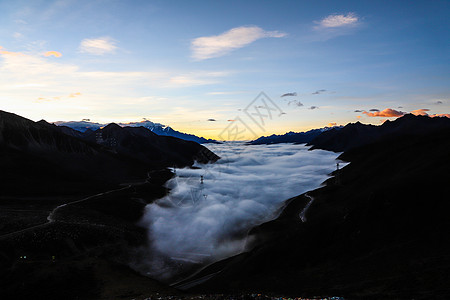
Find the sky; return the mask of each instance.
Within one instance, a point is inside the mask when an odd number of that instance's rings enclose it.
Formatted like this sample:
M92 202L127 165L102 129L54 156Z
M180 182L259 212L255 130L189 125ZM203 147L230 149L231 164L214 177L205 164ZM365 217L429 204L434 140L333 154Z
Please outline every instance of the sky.
M36 121L44 119L50 122L90 120L94 122L137 122L146 119L171 126L176 130L216 139L251 139L262 135L277 134L356 122L378 124L410 112L434 116L450 113L450 1L169 1L50 0L12 1L0 0L0 108Z

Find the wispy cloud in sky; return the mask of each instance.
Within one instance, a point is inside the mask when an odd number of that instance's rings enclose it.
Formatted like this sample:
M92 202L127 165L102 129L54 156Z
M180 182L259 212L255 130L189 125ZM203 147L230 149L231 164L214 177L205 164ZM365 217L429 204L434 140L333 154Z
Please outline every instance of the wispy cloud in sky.
M288 34L277 31L266 31L259 27L255 26L243 26L231 29L219 35L202 37L194 39L191 44L192 56L195 60L202 60L222 56L232 51L248 45L259 39L272 37L273 38L280 38L285 36Z
M321 20L316 22L318 24L315 28L317 29L332 28L346 27L353 26L357 24L359 20L359 17L354 13L351 12L345 15L343 14L333 14L326 17Z
M218 79L228 75L228 72L212 72L198 71L195 71L184 74L177 75L170 77L169 81L163 86L168 87L181 87L192 86L205 85L217 83L221 80Z
M116 42L116 41L109 37L98 37L100 38L88 39L83 39L79 47L80 52L85 53L96 55L102 55L110 53L112 53L117 49Z
M314 95L322 94L323 93L327 91L324 89L320 89L322 90L318 90L312 93Z

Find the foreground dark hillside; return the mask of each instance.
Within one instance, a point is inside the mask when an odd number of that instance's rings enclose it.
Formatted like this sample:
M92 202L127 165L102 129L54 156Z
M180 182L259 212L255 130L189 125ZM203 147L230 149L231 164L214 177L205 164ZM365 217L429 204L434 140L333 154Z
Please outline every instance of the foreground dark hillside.
M346 151L340 158L352 162L329 180L326 186L308 193L314 200L306 214L307 222L302 222L299 215L310 199L304 195L292 199L279 218L253 229L251 233L256 239L253 250L216 264L203 271L197 278L218 272L213 278L191 289L194 291L211 291L218 292L251 291L300 295L340 295L352 299L448 299L450 295L450 220L447 215L450 210L448 175L450 168L450 129L439 130L434 128L409 135L395 135Z
M205 162L219 159L216 155L199 144L170 137L160 137L145 128L118 128L113 125L93 133L99 139L89 140L70 128L51 125L44 121L36 122L0 110L0 299L104 299L133 298L145 295L180 294L176 291L154 280L141 276L127 267L136 248L147 244L147 232L137 224L147 204L167 194L164 184L173 175L166 167L175 165L181 167L190 166L196 160Z

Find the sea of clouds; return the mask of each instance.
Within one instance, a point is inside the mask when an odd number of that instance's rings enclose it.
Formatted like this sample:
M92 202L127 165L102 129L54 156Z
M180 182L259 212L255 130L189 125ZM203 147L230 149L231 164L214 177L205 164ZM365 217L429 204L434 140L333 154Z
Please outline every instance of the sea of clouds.
M245 250L248 230L254 226L273 219L277 217L285 200L316 188L328 178L330 173L336 168L336 158L340 154L322 150L309 151L305 145L284 144L264 145L246 145L242 143L204 144L222 158L214 164L196 164L197 169L175 169L176 176L166 184L171 189L169 195L147 206L141 224L149 229L149 247L141 250L138 269L160 280L169 280L179 273L195 265L204 265L239 253Z

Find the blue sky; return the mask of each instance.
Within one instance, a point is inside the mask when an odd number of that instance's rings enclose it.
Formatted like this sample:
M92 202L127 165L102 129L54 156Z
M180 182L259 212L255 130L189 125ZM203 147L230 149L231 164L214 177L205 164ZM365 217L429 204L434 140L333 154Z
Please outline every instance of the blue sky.
M357 121L376 124L408 112L433 115L450 113L450 39L450 2L445 1L96 1L0 1L0 108L36 120L44 119L51 121L89 119L96 122L124 122L139 121L143 118L169 125L178 130L215 139L239 119L241 137L306 130L333 124L344 124ZM262 91L269 97L264 103L258 98L245 113L245 109ZM280 96L287 93L297 96Z

